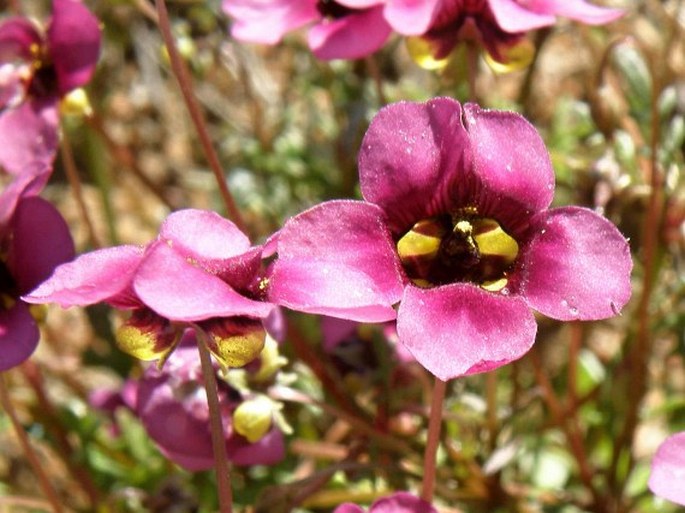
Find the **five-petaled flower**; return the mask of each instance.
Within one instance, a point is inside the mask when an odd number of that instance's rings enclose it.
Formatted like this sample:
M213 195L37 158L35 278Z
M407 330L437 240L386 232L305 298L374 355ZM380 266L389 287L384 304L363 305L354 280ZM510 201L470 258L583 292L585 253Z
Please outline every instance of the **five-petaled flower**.
M39 312L33 311L29 305L20 299L21 295L27 293L49 276L57 265L72 259L74 255L74 246L67 226L61 215L51 204L35 195L42 184L43 176L23 175L15 179L0 195L0 372L9 369L25 361L36 349L39 338L39 331L34 315Z
M394 494L377 500L369 508L368 513L437 513L437 510L429 503L419 498L408 492L395 492ZM364 510L358 505L351 503L345 503L335 508L334 513L364 513Z
M161 365L178 343L185 327L192 326L207 334L208 347L221 364L231 367L241 367L258 356L264 344L266 332L262 322L274 311L274 305L261 300L264 284L261 273L262 247L251 247L249 240L233 223L212 212L189 209L174 212L162 224L158 238L143 248L127 245L93 251L57 268L52 276L23 299L34 304L56 302L63 307L88 305L103 302L131 312L130 318L117 330L117 341L123 350L142 360L160 360Z
M685 506L685 488L683 484L685 481L685 432L680 432L669 437L660 445L652 462L650 478L648 484L653 493L659 496L667 499L680 505Z
M617 315L629 298L632 263L628 243L612 223L590 210L578 207L549 208L554 192L554 175L546 148L536 130L519 114L484 110L471 103L463 107L450 98L438 98L423 104L402 102L385 107L374 118L363 140L359 158L360 183L364 201L345 200L324 202L288 220L276 238L278 256L270 270L269 299L291 309L368 322L388 321L396 317L399 339L422 365L442 380L493 369L521 357L533 345L537 327L531 308L558 320L596 320Z
M93 74L99 54L101 34L98 19L78 0L53 0L52 17L44 32L27 19L20 17L9 18L0 25L0 137L3 142L0 146L0 165L11 174L23 173L27 165L34 163L42 163L49 168L56 152L58 141L58 106L60 98L87 83Z

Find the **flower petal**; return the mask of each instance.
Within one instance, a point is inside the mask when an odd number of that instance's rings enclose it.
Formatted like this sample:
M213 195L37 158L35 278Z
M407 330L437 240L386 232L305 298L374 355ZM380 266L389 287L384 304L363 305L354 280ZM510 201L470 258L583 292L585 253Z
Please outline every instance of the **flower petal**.
M286 222L278 237L278 257L271 270L268 293L273 302L300 311L322 314L360 321L377 322L394 319L395 315L392 305L400 299L402 291L402 273L392 240L384 224L382 211L376 206L356 201L330 201L311 208Z
M343 503L338 506L332 513L364 513L364 509L355 504L351 503Z
M241 315L264 318L273 310L273 305L249 299L241 295L219 278L197 267L176 252L165 243L155 243L147 251L134 279L134 290L143 302L162 317L178 321L197 321L217 317L224 317Z
M82 255L73 261L59 266L50 278L29 294L22 298L29 303L45 303L54 302L64 307L89 305L104 301L108 301L127 290L131 282L143 255L142 249L134 246L118 246L95 251Z
M608 23L617 19L625 13L622 9L609 8L591 4L584 0L531 0L527 7L531 10L543 14L549 14L568 18L588 24L597 25Z
M32 57L31 52L31 46L35 44L41 45L41 37L34 24L26 18L20 17L12 17L4 21L0 26L0 63L11 62L18 58L23 60L30 61Z
M28 293L48 277L58 265L73 259L75 254L74 245L67 225L58 210L48 202L38 197L30 197L20 201L15 211L13 221L13 237L7 261L18 286L19 294Z
M36 323L30 313L27 305L21 301L17 301L12 308L6 310L0 306L0 371L8 370L20 364L32 355L37 346L40 334Z
M87 83L90 79L95 69L100 52L101 36L99 20L78 0L53 0L53 15L47 31L48 44L54 67L57 76L58 90L60 96Z
M459 283L430 289L422 289L412 286L407 287L398 312L397 330L400 340L426 369L440 379L445 381L457 377L495 369L523 356L533 344L537 328L533 314L521 298L504 296L485 291L471 284Z
M685 487L682 486L685 479L685 432L681 432L667 438L658 449L652 463L648 485L651 491L656 495L664 498L683 506L685 506Z
M437 510L429 503L407 492L397 492L390 496L382 498L376 501L370 508L369 513L437 513Z
M494 217L510 231L516 232L522 224L536 212L546 209L552 201L554 192L554 174L548 152L538 132L525 118L513 112L493 111L481 109L476 104L467 104L464 109L467 130L472 143L473 159L473 171L483 188L478 206L481 215Z
M630 276L632 261L627 241L611 222L588 209L577 207L563 207L542 214L539 229L522 256L521 293L531 307L550 317L560 320L597 320L617 315L630 298L631 292Z
M316 10L316 0L299 0L295 2L288 0L222 0L222 10L235 19L231 27L231 33L234 38L245 41L269 44L274 44L280 41L286 33L298 29L309 22L320 18L320 13Z
M310 29L308 36L308 44L317 58L326 60L337 59L357 59L371 54L381 48L391 33L391 28L383 16L383 7L379 6L349 14L334 20L325 19Z
M236 435L229 438L226 445L228 453L232 462L236 465L240 466L261 465L272 465L282 460L285 455L285 446L283 433L277 428L273 427L268 433L255 443L249 443L241 436Z
M504 31L512 33L517 32L523 32L553 25L556 20L554 14L529 7L523 7L520 3L515 0L487 0L497 23Z
M459 103L449 98L438 98L425 103L398 102L381 109L372 121L364 137L359 155L359 167L361 190L365 199L380 206L386 214L391 230L396 233L402 233L410 228L418 220L448 211L454 202L452 186L467 166L469 142L462 121L462 110Z
M439 0L387 0L384 12L385 17L394 30L403 35L419 35L424 34L429 27L436 9L440 3Z

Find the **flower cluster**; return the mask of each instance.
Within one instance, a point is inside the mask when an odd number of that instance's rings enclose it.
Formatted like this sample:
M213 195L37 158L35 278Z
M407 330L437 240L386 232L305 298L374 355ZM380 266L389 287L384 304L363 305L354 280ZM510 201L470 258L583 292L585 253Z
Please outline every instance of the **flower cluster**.
M519 0L427 0L423 1L391 0L304 0L296 2L289 0L223 0L223 9L233 19L232 34L236 39L275 45L287 33L309 24L308 43L314 55L321 59L356 59L370 54L382 47L393 31L401 35L419 39L410 41L410 48L420 61L429 56L436 62L443 61L461 41L473 41L484 47L491 58L498 62L507 63L514 57L516 46L520 44L528 31L554 25L557 15L591 24L603 24L614 20L623 14L621 10L599 7L583 0L526 2Z

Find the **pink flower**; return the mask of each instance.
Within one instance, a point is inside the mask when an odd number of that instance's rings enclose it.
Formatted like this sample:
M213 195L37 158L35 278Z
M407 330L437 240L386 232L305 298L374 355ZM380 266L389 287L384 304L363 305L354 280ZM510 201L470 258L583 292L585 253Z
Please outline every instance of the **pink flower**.
M312 23L308 36L309 47L319 59L355 59L371 54L380 48L388 38L392 29L404 34L420 34L427 28L438 0L299 0L223 0L223 10L234 19L232 30L233 37L245 41L272 44L279 42L286 33Z
M674 435L666 439L658 449L656 454L652 462L651 473L649 480L648 485L652 492L658 496L662 497L685 507L685 456L685 431Z
M463 107L451 98L438 98L423 104L403 102L387 106L374 118L363 140L359 160L361 190L365 201L329 201L287 220L276 239L278 256L271 269L269 299L291 309L366 322L381 322L397 318L397 329L400 340L423 366L442 380L493 369L523 356L535 341L536 323L531 308L558 320L592 320L615 316L630 298L631 258L627 241L610 222L584 207L549 208L554 193L554 173L541 137L525 119L514 113L483 110L472 104Z
M98 20L77 0L53 0L53 15L44 33L26 18L15 17L4 21L0 27L0 137L4 141L0 148L0 165L11 174L23 173L27 164L39 162L49 167L57 150L58 106L59 99L71 91L86 84L93 74L100 50L100 30Z
M251 247L248 238L231 222L212 212L189 209L173 213L163 223L158 238L145 247L121 246L94 251L58 268L48 280L24 298L27 302L36 303L56 302L63 307L88 305L103 302L131 311L130 319L119 329L117 336L121 348L142 360L164 359L175 348L185 327L191 325L207 332L209 348L223 364L234 367L242 366L258 355L264 343L265 331L261 321L274 311L274 306L261 300L261 247Z
M35 195L41 184L37 184L44 177L20 176L0 194L0 372L21 364L34 352L40 336L37 324L28 305L19 298L48 277L57 265L72 259L74 255L74 246L67 226L61 215L51 204Z
M373 503L367 513L438 513L436 509L429 503L407 492L396 492L390 496L382 498ZM364 513L363 509L357 505L350 503L345 503L335 508L334 513Z

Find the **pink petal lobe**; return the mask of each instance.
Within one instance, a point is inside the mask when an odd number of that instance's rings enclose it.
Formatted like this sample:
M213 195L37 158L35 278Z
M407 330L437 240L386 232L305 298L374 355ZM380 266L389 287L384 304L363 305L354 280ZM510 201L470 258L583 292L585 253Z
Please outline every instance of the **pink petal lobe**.
M41 37L34 24L27 19L22 17L14 17L5 20L0 26L0 63L10 62L18 58L27 61L31 61L31 45L41 43Z
M22 298L28 303L47 303L54 302L64 307L89 305L104 301L108 301L127 290L131 282L143 255L142 249L134 246L119 246L86 253L71 262L58 266L52 276L32 292Z
M59 94L63 95L74 89L82 86L88 82L94 72L100 52L101 35L99 21L79 0L53 0L53 15L47 33L48 45L57 77Z
M664 498L683 506L685 506L685 488L683 484L685 481L685 431L671 436L664 441L658 449L652 463L648 485L651 491L656 495Z
M342 59L358 59L371 54L381 48L391 33L391 28L385 20L382 5L372 8L353 13L334 20L325 19L311 28L308 35L309 46L316 57L323 60Z
M532 0L528 6L529 9L538 13L547 14L565 17L591 25L598 25L608 23L617 19L626 13L622 9L609 8L591 4L585 0Z
M533 344L537 328L532 312L521 298L505 296L485 291L471 284L458 283L430 289L422 289L412 286L407 287L398 312L397 330L400 340L426 369L440 379L445 381L457 377L491 370L506 364L523 356Z
M74 245L67 224L53 205L39 197L30 197L19 202L13 220L13 229L14 235L8 259L8 265L12 268L14 277L17 282L20 294L27 293L49 277L57 265L72 260L75 254Z
M390 496L379 499L370 508L369 513L437 513L437 510L429 503L407 492L396 492Z
M8 370L20 364L28 358L36 349L40 336L38 328L25 303L17 301L11 309L0 309L0 371Z
M633 265L627 241L611 222L588 209L577 207L563 207L540 215L541 221L539 229L522 256L523 264L521 292L530 306L547 316L560 320L596 320L616 316L631 297L630 273Z
M140 300L161 316L174 321L197 321L211 318L243 315L262 318L268 316L274 307L270 304L252 300L241 295L219 278L197 267L193 263L177 253L165 243L157 243L148 249L134 279L134 289Z
M376 206L356 201L330 201L311 208L286 222L278 236L278 257L273 266L269 282L269 297L271 301L296 310L327 315L360 321L377 322L394 319L396 314L391 306L400 299L402 292L402 273L392 240L384 224L382 212Z
M275 427L260 439L254 443L250 443L241 436L235 435L227 439L226 445L229 456L234 464L239 466L262 465L272 465L277 463L283 459L285 455L285 445L283 433Z
M351 503L344 503L335 508L334 513L364 513L364 510L359 506L355 504Z
M490 7L499 26L505 31L510 33L523 32L553 25L556 20L554 14L535 9L525 7L515 0L487 0Z
M401 102L384 107L373 119L364 137L359 156L359 169L362 194L366 200L381 207L387 216L390 227L394 232L404 232L419 220L448 211L454 202L452 186L468 165L468 136L462 124L462 110L459 103L449 98L438 98L422 104Z
M435 12L440 4L439 0L387 0L386 6L384 12L386 19L395 31L403 35L419 35L424 34L429 27Z
M231 29L232 36L239 40L267 44L274 44L280 41L286 33L297 29L312 21L319 19L320 15L316 8L316 0L222 0L222 10L234 19Z

